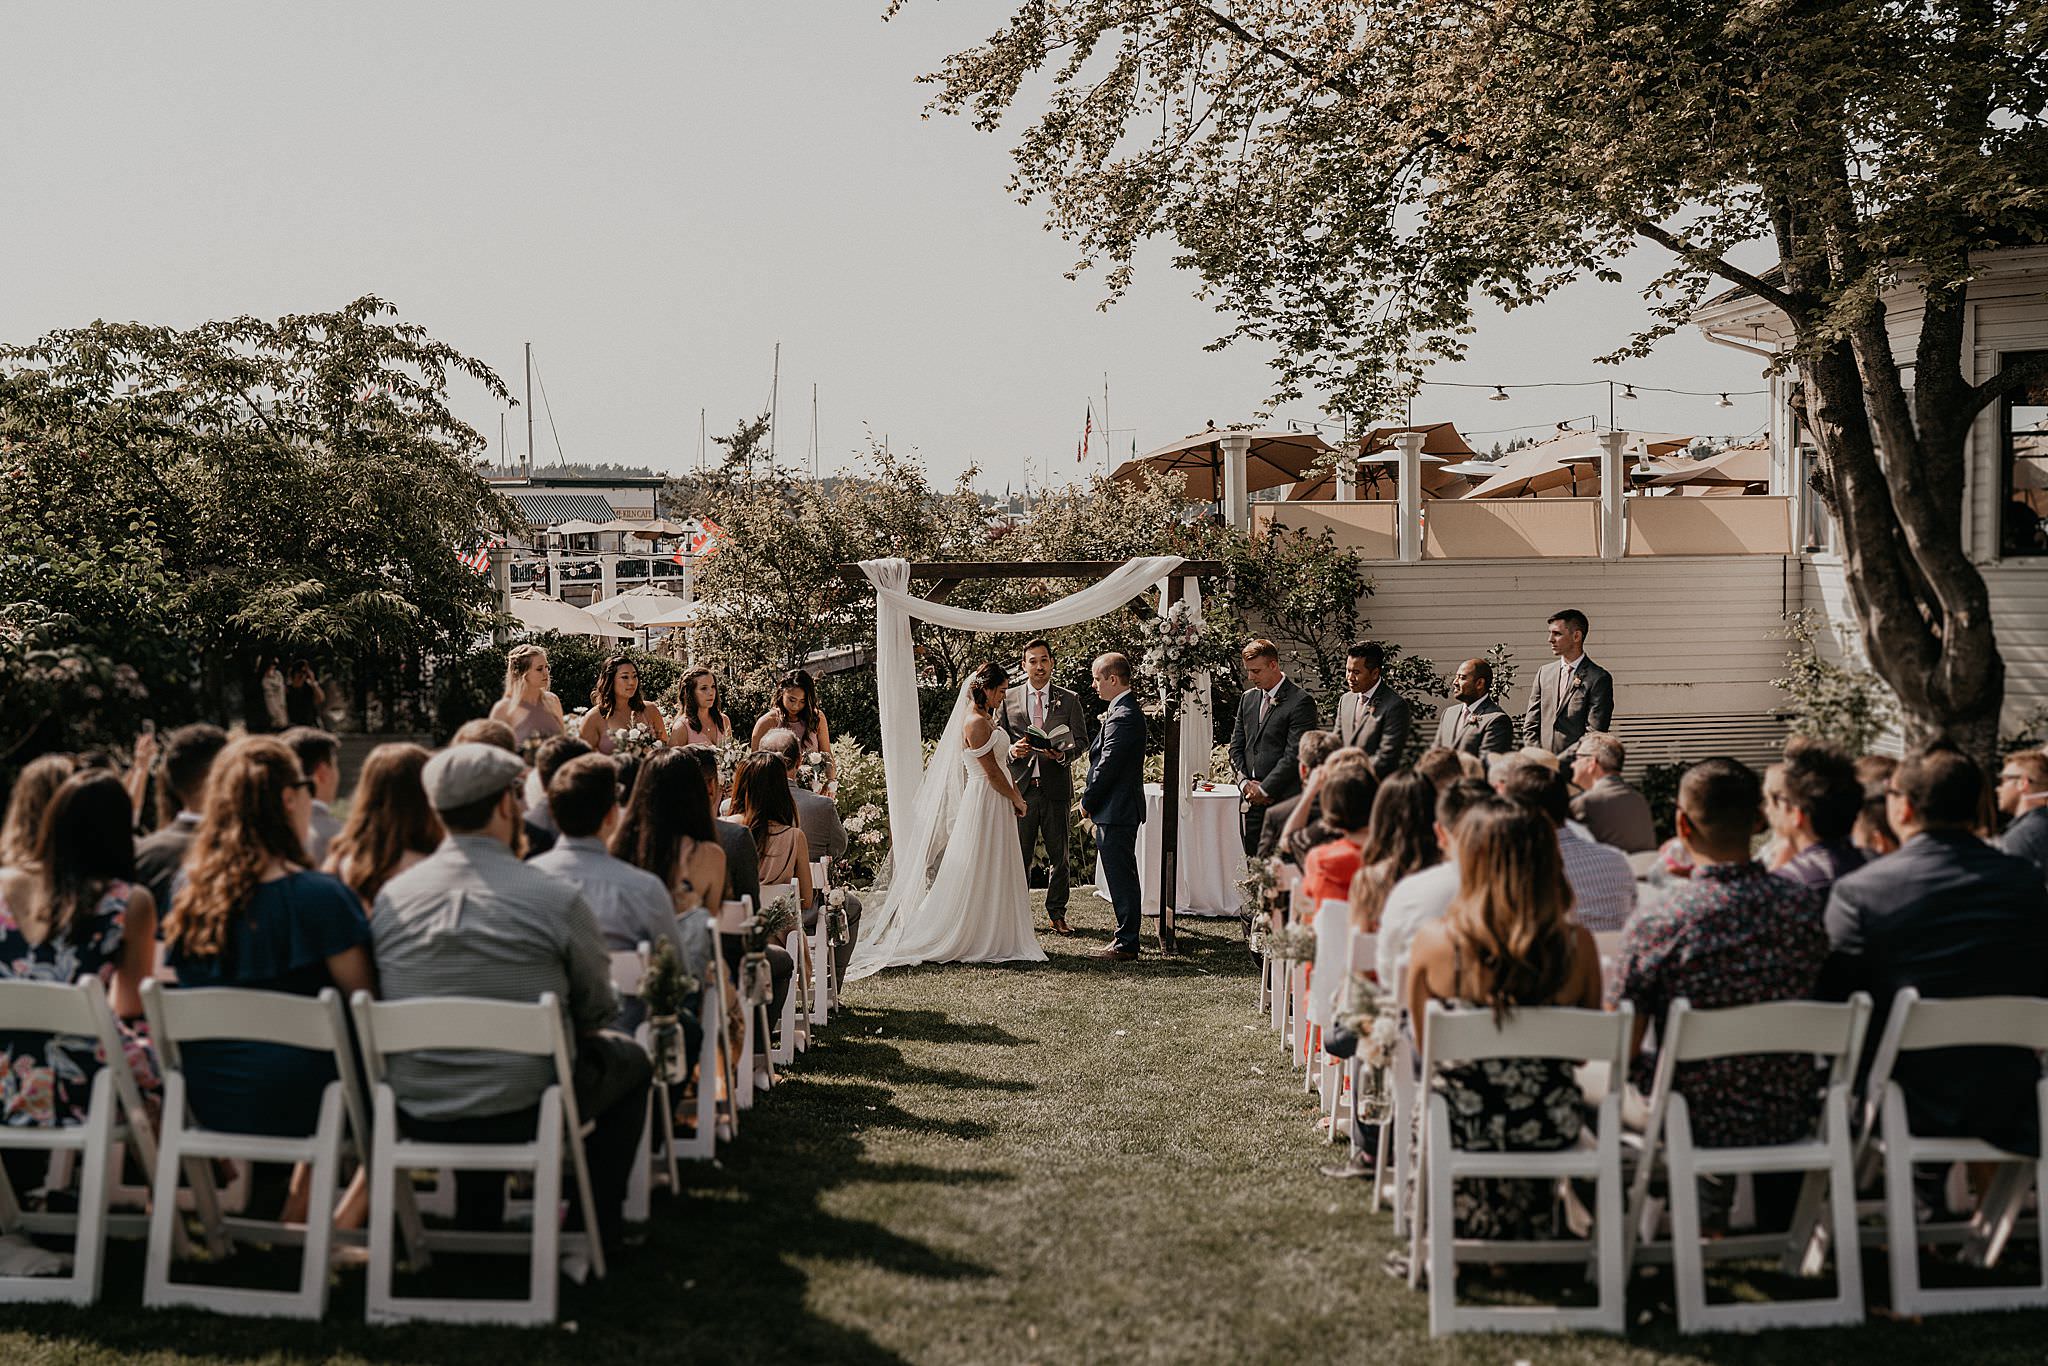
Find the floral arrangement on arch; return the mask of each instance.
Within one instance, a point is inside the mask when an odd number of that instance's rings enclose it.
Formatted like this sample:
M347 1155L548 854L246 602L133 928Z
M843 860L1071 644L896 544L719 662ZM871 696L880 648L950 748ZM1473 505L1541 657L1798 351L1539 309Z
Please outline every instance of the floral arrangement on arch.
M1193 690L1197 675L1212 664L1203 648L1210 638L1209 626L1194 612L1191 604L1184 600L1175 602L1163 614L1144 619L1139 632L1141 647L1140 671L1167 699L1176 699Z

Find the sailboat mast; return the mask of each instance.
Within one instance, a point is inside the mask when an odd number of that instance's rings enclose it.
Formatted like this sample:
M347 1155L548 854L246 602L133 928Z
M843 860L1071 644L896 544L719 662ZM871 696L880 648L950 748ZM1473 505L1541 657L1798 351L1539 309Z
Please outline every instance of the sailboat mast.
M525 373L525 397L527 434L525 464L525 474L530 480L532 472L534 444L533 373L531 344L529 340L524 347Z

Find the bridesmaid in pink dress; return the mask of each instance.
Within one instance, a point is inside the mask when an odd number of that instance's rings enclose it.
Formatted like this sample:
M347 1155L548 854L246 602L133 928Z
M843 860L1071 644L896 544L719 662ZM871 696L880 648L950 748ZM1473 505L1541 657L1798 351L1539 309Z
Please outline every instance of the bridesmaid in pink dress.
M778 684L774 704L758 719L753 728L750 744L758 747L763 737L772 729L783 728L795 733L805 752L821 752L825 755L827 783L836 781L836 765L832 756L829 724L817 705L814 679L805 669L794 669L783 675Z
M682 677L679 687L683 708L676 722L674 741L679 746L701 744L717 748L725 744L731 733L731 722L720 703L716 679L711 670L701 665L689 668Z
M600 753L609 755L614 751L616 734L640 724L649 730L658 744L669 744L666 724L660 710L642 693L636 665L623 654L610 656L605 662L592 695L592 704L580 726L580 738Z
M529 741L549 738L564 733L564 715L560 699L550 690L551 672L546 650L537 645L521 644L508 653L504 696L491 708L490 719L504 722L512 728L515 740L523 750Z

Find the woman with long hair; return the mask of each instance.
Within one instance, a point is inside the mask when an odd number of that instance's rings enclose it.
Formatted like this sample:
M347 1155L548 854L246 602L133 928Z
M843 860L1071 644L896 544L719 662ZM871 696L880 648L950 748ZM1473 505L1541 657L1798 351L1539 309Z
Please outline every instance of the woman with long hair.
M598 752L609 755L613 750L617 733L639 726L647 727L659 744L668 744L666 724L659 709L641 690L638 668L626 655L616 654L606 659L592 695L592 704L580 727L580 738Z
M722 746L731 735L732 723L723 708L716 677L709 668L699 665L686 669L679 683L681 709L675 732L677 745L704 744L716 748Z
M1376 934L1388 894L1401 879L1439 863L1442 853L1435 834L1435 810L1439 787L1433 778L1414 770L1401 770L1392 775L1380 788L1374 800L1370 822L1361 845L1360 866L1349 888L1351 921L1356 930Z
M58 787L45 808L29 859L0 869L0 978L66 984L96 976L106 989L116 1016L122 1021L125 1050L143 1085L153 1087L156 1079L140 1029L142 982L153 974L157 909L148 890L134 882L133 804L119 776L100 770L73 774ZM91 1083L99 1065L94 1041L0 1032L0 1123L42 1126L83 1123L90 1101Z
M748 829L759 856L759 881L764 885L798 882L800 908L810 906L813 895L808 844L798 822L786 766L779 755L754 753L742 761L733 779L732 820Z
M546 650L538 645L527 643L513 647L507 654L503 695L491 708L489 718L511 725L517 744L523 747L530 741L545 739L564 732L564 712L559 698L551 689L551 668Z
M165 930L166 962L175 968L179 987L230 987L312 996L331 986L345 997L375 988L369 926L357 895L336 876L309 870L305 847L312 809L311 789L291 749L273 737L255 736L233 741L216 759L199 825ZM333 1058L273 1042L236 1040L192 1044L180 1049L188 1102L199 1123L211 1129L279 1136L310 1134L317 1122L323 1092L336 1075ZM305 1170L296 1172L285 1208L286 1219L304 1218L306 1196ZM361 1217L355 1188L343 1203L350 1225Z
M22 768L9 797L4 820L0 820L0 867L20 867L32 861L43 817L56 792L74 772L76 762L68 753L43 754Z
M1460 889L1443 919L1423 927L1412 945L1405 998L1419 1049L1426 1040L1426 1007L1433 1000L1455 1008L1486 1009L1500 1022L1521 1007L1564 1006L1597 1009L1601 1003L1601 976L1594 936L1568 918L1574 897L1565 876L1555 827L1539 809L1517 803L1474 807L1457 826ZM1455 1145L1470 1149L1554 1151L1573 1147L1581 1134L1583 1101L1570 1059L1490 1059L1440 1069L1429 1082L1446 1099ZM1456 1194L1456 1236L1498 1239L1553 1237L1548 1182L1527 1179L1459 1181Z
M677 747L654 752L640 766L635 785L609 844L612 855L656 875L670 889L678 917L698 911L715 911L726 897L726 858L719 841L701 770L695 758Z
M804 751L821 753L825 756L827 784L836 780L836 764L832 754L829 722L817 704L815 682L809 671L799 668L788 671L778 681L773 702L753 726L750 743L757 748L768 731L779 728L789 730L796 735Z
M370 751L358 777L347 823L330 844L324 871L341 879L356 895L364 907L371 907L385 884L435 851L446 834L424 793L421 774L432 754L423 747L408 743L386 743Z
M1321 784L1318 794L1321 812L1320 821L1337 834L1335 838L1309 849L1302 863L1302 893L1307 905L1307 920L1313 921L1325 901L1346 899L1361 858L1361 850L1374 810L1376 786L1363 776L1341 771Z

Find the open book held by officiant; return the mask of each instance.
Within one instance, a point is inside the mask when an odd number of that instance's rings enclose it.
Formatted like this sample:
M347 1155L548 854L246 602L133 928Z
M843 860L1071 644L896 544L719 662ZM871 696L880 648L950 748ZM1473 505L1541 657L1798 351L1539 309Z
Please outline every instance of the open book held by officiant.
M1061 724L1048 730L1033 726L1026 727L1017 738L1027 743L1031 749L1063 758L1074 750L1071 727Z

